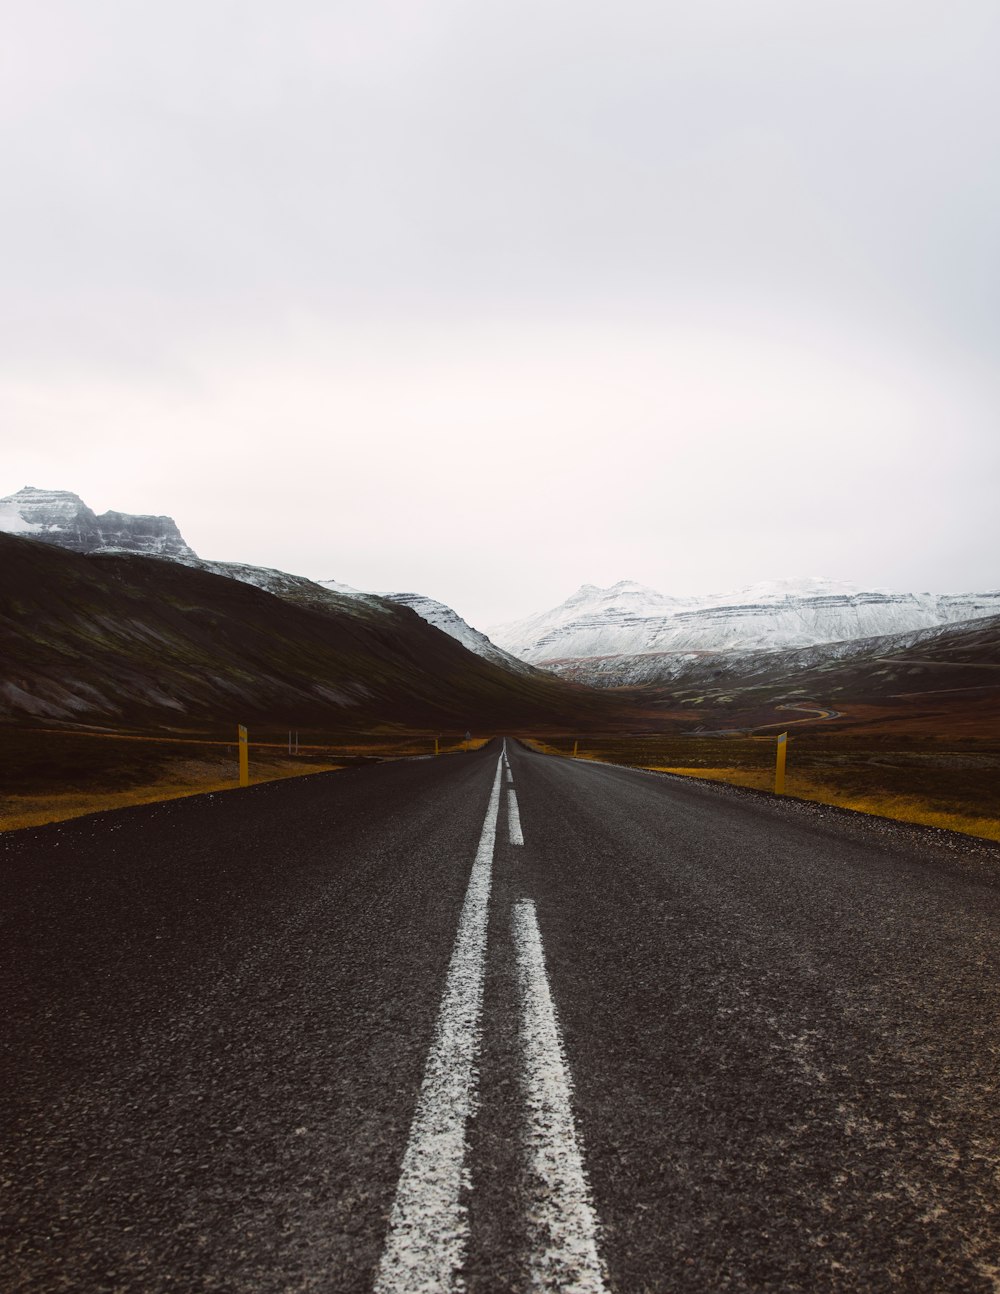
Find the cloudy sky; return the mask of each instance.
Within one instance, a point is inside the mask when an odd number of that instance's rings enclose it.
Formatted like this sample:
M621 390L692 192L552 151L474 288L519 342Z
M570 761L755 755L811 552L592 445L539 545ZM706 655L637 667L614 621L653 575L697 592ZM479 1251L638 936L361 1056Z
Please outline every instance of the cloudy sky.
M558 603L582 582L642 581L669 593L708 592L784 575L823 574L868 585L937 590L1000 587L1000 373L1000 77L1000 7L992 0L683 0L573 0L174 1L169 5L11 0L0 45L3 289L0 300L1 495L27 484L77 490L95 508L172 514L197 551L381 589L413 589L444 599L481 626Z

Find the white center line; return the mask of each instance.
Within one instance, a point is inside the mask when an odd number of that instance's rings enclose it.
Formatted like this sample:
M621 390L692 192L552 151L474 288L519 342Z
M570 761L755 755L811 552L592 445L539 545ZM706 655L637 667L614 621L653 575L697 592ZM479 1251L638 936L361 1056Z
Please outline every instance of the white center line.
M523 846L524 840L521 827L518 803L515 790L511 786L508 790L508 822L509 844Z
M374 1287L375 1294L442 1294L459 1288L458 1274L466 1252L469 1231L467 1212L460 1199L466 1173L466 1129L475 1098L476 1064L480 1045L482 998L488 910L501 783L501 762L499 758L491 795L466 894L435 1031L401 1169L384 1249Z
M513 783L512 771L508 765L506 771L506 780L509 785Z
M528 1110L527 1149L533 1193L529 1206L529 1224L532 1232L531 1289L566 1294L607 1294L607 1277L598 1248L598 1228L572 1112L570 1076L546 971L543 951L533 901L521 901L514 906L513 925L522 1011L521 1036L523 1050L525 1095Z

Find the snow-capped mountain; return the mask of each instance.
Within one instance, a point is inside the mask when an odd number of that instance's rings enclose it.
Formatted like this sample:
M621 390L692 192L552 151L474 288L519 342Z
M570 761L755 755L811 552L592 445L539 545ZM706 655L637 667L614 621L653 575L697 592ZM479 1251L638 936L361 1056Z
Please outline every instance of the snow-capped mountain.
M77 494L63 490L43 490L28 486L0 500L0 530L84 553L123 551L168 558L246 583L298 602L336 601L343 604L346 598L370 611L384 610L386 601L407 606L426 621L481 657L521 674L534 673L533 667L493 644L485 635L472 628L451 607L423 595L408 593L371 594L334 580L315 582L274 569L202 560L185 542L171 517L140 516L110 511L96 515Z
M522 660L494 644L485 634L473 628L450 607L445 604L423 595L411 593L388 593L380 595L389 600L409 607L430 624L448 634L471 651L506 668L522 673L531 672L531 667Z
M185 542L172 518L165 516L132 515L114 511L96 514L74 493L61 490L45 490L28 486L0 500L0 530L85 553L108 549L177 558L196 556Z
M815 578L805 580L764 582L732 593L691 598L671 598L628 580L603 590L587 584L555 609L488 630L493 641L522 659L541 664L580 658L634 656L651 653L743 651L771 651L911 632L946 624L1000 613L1000 591L982 594L895 593L885 590L864 590L841 582ZM615 673L613 663L607 663L602 672Z

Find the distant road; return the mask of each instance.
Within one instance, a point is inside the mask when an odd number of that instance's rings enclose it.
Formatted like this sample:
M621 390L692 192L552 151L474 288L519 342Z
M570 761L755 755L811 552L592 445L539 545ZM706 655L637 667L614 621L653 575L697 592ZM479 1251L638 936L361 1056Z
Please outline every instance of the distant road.
M877 663L903 664L933 667L960 668L975 668L1000 669L1000 664L992 662L976 662L948 661L936 659L918 658L888 657L890 658L873 658Z
M1000 850L946 836L629 770L544 756L499 740L474 755L399 762L97 816L0 838L0 987L3 1002L1 1287L7 1294L334 1291L619 1291L996 1291L1000 1226Z
M768 725L761 725L753 731L760 731L765 727L780 727L813 722L819 720L826 721L842 717L842 713L830 708L794 703L783 703L776 706L776 710L795 711L802 712L812 717Z
M704 730L697 730L689 734L694 737L717 737L752 735L774 729L781 731L793 726L837 719L843 717L842 713L830 708L792 703L783 703L775 706L775 710L801 711L810 716L804 719L780 720L772 723L732 729Z

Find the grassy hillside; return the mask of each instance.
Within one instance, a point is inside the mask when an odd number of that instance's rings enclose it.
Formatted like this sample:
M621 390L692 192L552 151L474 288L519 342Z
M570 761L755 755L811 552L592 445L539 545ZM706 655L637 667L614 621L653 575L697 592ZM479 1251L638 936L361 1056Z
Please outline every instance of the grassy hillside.
M577 726L613 722L623 702L547 676L514 674L478 657L404 607L380 601L340 598L306 581L295 581L295 594L287 598L220 575L155 558L122 554L82 555L0 533L0 720L22 724L97 725L118 728L229 731L235 721L284 729L363 731L379 724L407 728L494 730L512 726Z

